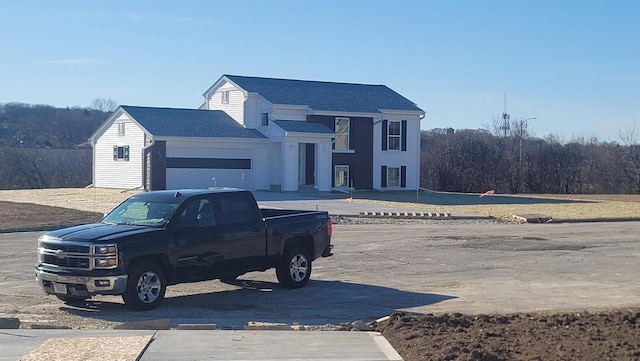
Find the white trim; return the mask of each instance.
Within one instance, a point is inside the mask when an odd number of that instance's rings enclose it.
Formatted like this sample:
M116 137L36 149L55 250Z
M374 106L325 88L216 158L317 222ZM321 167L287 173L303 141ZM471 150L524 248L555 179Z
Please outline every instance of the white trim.
M379 109L380 112L386 115L396 115L401 116L405 115L412 116L410 115L416 116L416 115L420 116L424 116L426 112L422 111L417 111L403 110L383 109Z
M312 110L308 105L300 105L282 104L272 104L274 108L278 108L292 110L303 110L309 112L313 111Z
M243 138L221 137L152 137L156 141L181 141L195 143L201 142L204 143L210 143L213 141L220 143L227 143L231 142L236 143L248 143L259 142L270 143L270 140L267 138Z
M321 139L328 139L326 138L332 139L335 137L334 134L328 133L321 133L299 132L292 132L284 131L283 133L284 137L298 137Z
M319 111L313 110L313 115L337 116L340 117L351 117L370 118L381 117L381 113L372 113L356 112L334 111L323 111L325 110Z

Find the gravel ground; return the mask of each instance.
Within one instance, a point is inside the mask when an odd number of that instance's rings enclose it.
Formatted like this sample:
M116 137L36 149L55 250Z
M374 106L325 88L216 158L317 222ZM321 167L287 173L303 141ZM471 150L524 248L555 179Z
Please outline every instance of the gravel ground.
M405 360L484 360L488 361L509 360L640 360L640 308L592 312L536 313L485 315L441 314L417 314L396 313L372 326L384 335ZM640 196L582 197L581 202L553 202L514 204L471 204L476 197L469 196L460 204L441 204L440 199L419 206L432 211L493 216L494 220L413 220L372 218L334 217L335 225L368 224L408 224L421 223L434 224L493 223L512 220L513 214L546 214L556 219L631 218L640 217ZM82 221L93 221L135 192L100 189L59 189L44 190L0 191L0 229L15 227L50 227L56 224L82 223ZM72 311L67 318L51 320L51 324L62 324L82 328L109 328L113 322L85 316L82 323ZM356 198L353 201L403 205L402 199L387 200Z

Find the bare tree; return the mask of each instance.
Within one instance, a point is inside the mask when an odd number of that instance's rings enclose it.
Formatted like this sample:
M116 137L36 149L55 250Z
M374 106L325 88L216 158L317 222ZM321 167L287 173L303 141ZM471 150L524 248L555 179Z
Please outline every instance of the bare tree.
M640 136L640 129L637 128L635 122L633 126L623 129L618 130L618 137L624 146L623 153L622 151L624 162L623 171L635 188L634 192L640 194Z
M115 110L118 106L118 103L114 100L110 98L109 99L101 98L95 98L97 99L93 99L90 103L90 108L104 112L111 112Z

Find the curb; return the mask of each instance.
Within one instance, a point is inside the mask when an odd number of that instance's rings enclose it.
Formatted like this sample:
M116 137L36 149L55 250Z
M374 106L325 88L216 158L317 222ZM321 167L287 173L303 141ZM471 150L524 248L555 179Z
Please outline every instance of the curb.
M427 212L360 212L359 217L384 218L402 218L425 219L447 219L451 217L451 213Z

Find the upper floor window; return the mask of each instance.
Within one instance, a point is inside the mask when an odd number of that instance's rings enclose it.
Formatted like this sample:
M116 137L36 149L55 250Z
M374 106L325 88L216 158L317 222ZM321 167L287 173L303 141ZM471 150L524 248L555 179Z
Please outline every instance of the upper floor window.
M407 151L407 120L396 121L388 120L384 119L386 120L382 120L382 137L381 141L382 147L382 151L386 151L390 150L395 151Z
M269 114L267 113L262 113L261 116L261 125L264 126L268 126L269 124Z
M388 150L400 150L401 136L401 121L388 121Z
M120 160L129 161L129 153L130 153L128 145L124 146L115 146L114 144L113 149L113 160L116 161Z
M336 138L334 144L334 149L339 150L349 150L349 136L350 122L350 118L336 117L335 120L335 130Z
M226 91L222 91L221 96L221 102L225 104L229 103L229 92L227 89Z
M118 125L118 135L120 136L124 136L125 134L125 123L123 122L119 122Z

